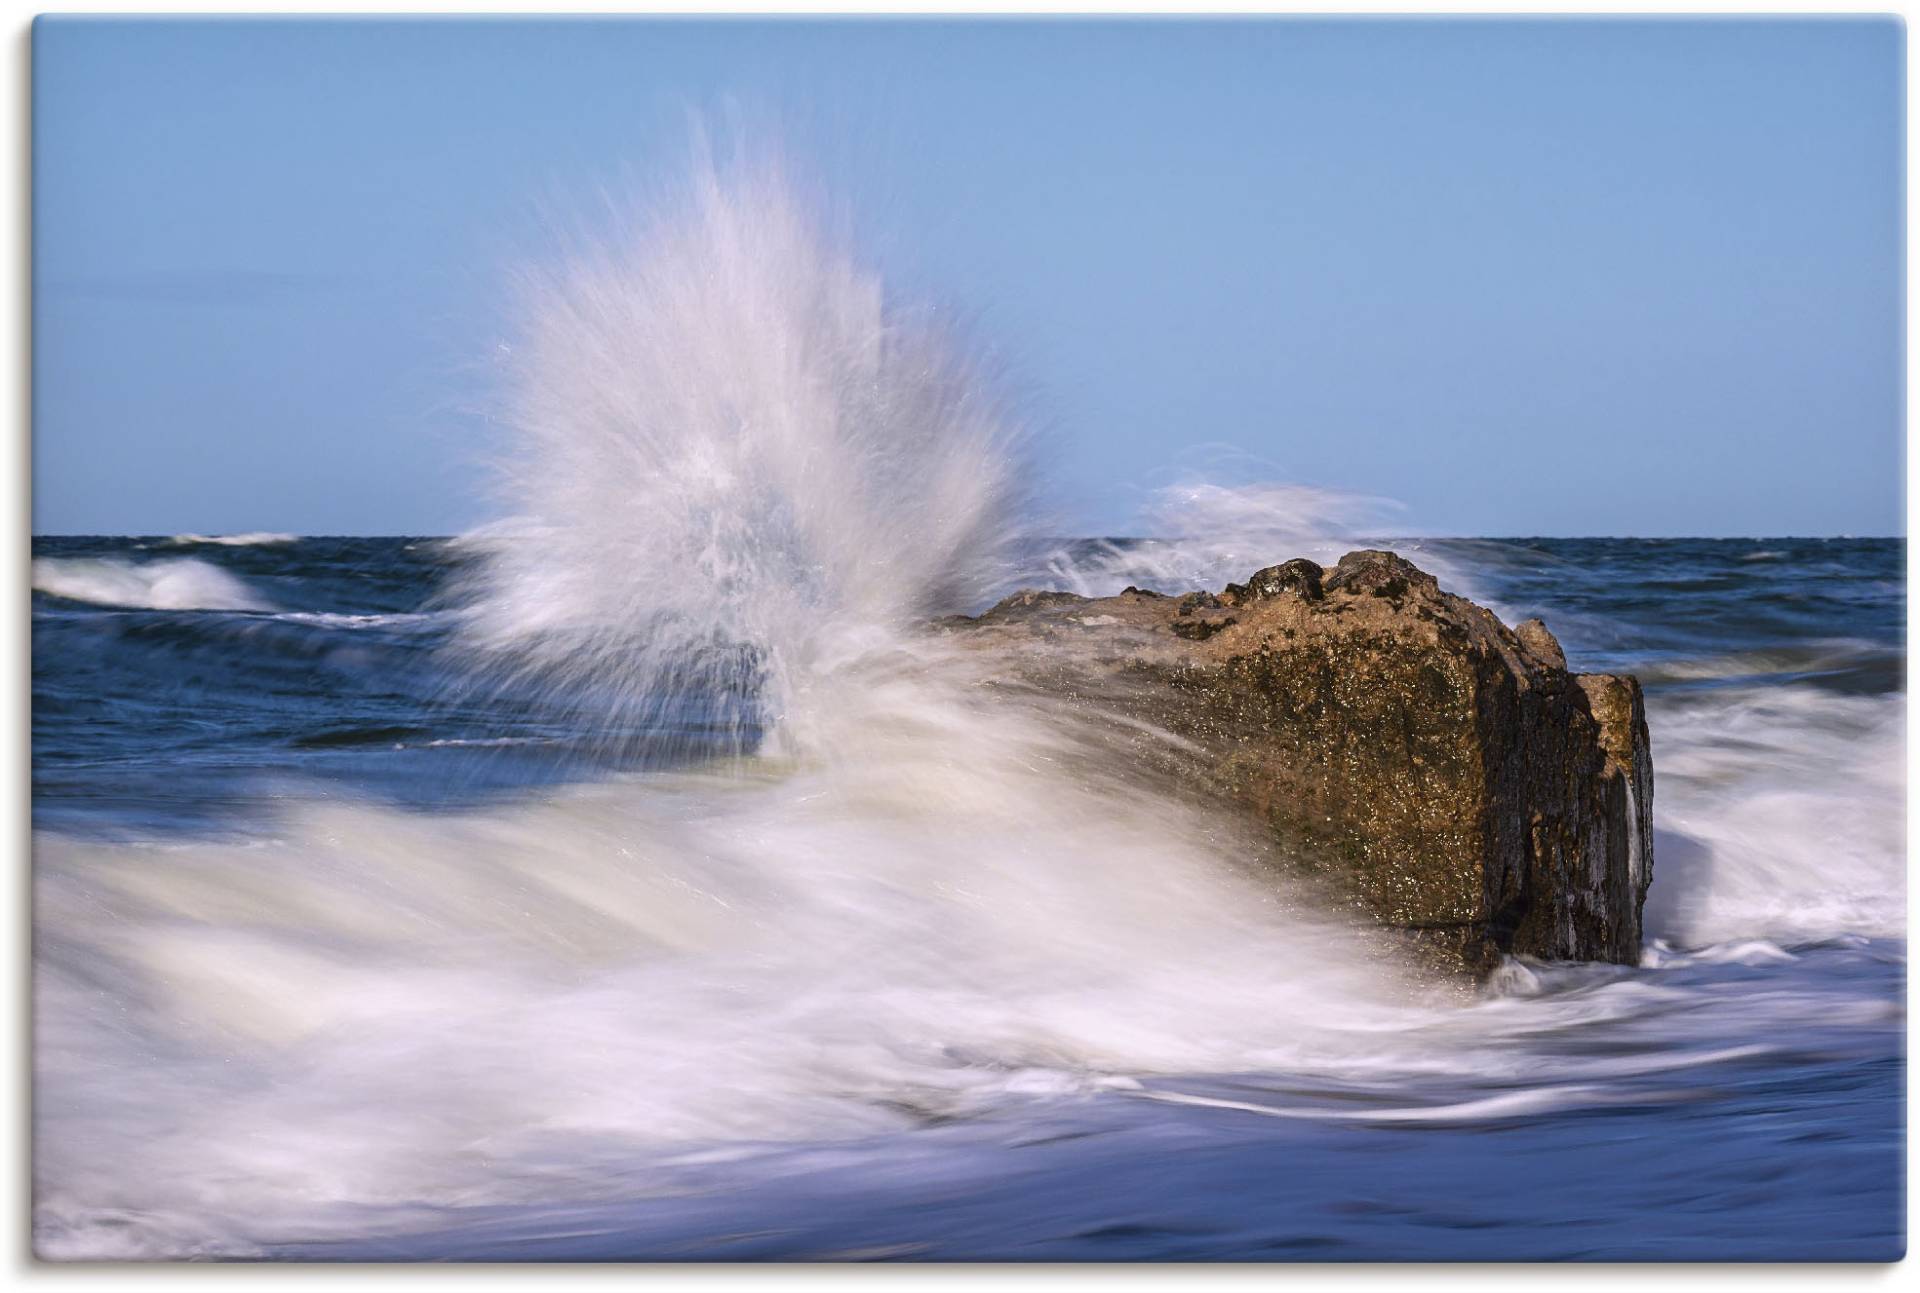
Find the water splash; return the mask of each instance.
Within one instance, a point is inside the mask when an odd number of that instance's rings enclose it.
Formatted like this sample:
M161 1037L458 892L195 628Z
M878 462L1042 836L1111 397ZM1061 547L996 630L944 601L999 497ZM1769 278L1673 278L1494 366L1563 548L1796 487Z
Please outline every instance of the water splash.
M1026 490L1020 421L982 363L956 336L938 310L897 299L775 164L703 160L686 190L613 241L523 277L523 334L504 358L505 420L517 442L500 473L510 519L464 540L483 559L466 595L463 647L475 658L560 692L581 694L614 719L642 724L692 697L731 699L741 749L752 749L762 726L781 731L806 680L928 614L968 608L1004 579Z
M1649 707L1659 785L1656 817L1655 878L1646 906L1647 933L1689 947L1754 937L1807 942L1853 935L1903 937L1906 923L1904 784L1905 708L1903 695L1846 695L1807 685L1743 685L1654 695Z
M1156 490L1138 516L1138 529L1148 538L1086 542L1050 547L1033 565L1032 581L1090 596L1110 596L1130 584L1164 592L1218 590L1263 568L1300 556L1329 567L1355 548L1387 546L1408 556L1437 577L1449 591L1480 599L1468 569L1421 539L1403 536L1404 508L1393 499L1296 483L1267 481L1236 484L1196 477Z

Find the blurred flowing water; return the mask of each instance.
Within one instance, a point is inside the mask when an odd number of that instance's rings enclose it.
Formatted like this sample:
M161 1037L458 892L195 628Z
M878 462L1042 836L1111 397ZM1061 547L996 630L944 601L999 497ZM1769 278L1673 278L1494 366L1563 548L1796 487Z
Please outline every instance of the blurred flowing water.
M1378 978L1331 928L1261 901L1209 853L1136 846L1180 834L1164 821L1113 822L1110 802L993 762L1030 755L1032 736L929 694L927 659L864 677L887 698L826 755L737 758L739 707L690 694L614 739L565 691L475 685L444 596L475 557L436 539L267 539L245 544L163 539L37 539L33 628L38 920L36 1108L39 1245L47 1255L254 1254L335 1258L1889 1258L1902 1250L1904 1109L1903 544L1885 540L1406 540L1394 545L1504 613L1544 616L1579 669L1633 670L1647 683L1657 776L1657 858L1643 967L1516 966L1474 1001L1433 1000ZM1150 573L1195 581L1288 555L1222 543L1107 541L1032 546L1012 579L1107 590Z

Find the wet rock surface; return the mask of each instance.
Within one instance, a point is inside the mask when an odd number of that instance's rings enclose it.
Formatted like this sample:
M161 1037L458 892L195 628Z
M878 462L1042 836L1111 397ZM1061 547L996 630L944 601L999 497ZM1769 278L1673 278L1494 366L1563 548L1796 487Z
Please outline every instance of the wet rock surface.
M1173 778L1191 793L1252 815L1273 843L1276 862L1310 879L1331 899L1407 936L1426 960L1483 974L1508 955L1634 963L1640 954L1642 908L1652 869L1651 760L1640 685L1631 677L1570 674L1553 634L1537 619L1511 629L1485 608L1441 590L1435 578L1392 552L1349 552L1332 570L1300 559L1267 568L1219 592L1172 597L1134 588L1103 600L1047 591L1015 594L979 617L940 622L962 646L993 653L995 677L1066 700L1098 719L1143 771Z

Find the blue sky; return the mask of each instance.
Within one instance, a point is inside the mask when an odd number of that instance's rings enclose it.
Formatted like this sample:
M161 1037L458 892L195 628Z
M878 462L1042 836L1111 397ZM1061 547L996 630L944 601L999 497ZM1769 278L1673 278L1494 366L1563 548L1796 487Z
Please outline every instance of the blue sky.
M1902 30L1894 21L1338 22L40 21L34 30L35 532L448 533L482 520L482 360L513 325L503 313L504 276L547 246L551 215L682 166L689 114L739 111L778 127L800 164L853 207L874 258L911 291L961 305L1015 374L1049 436L1050 493L1086 531L1127 532L1145 492L1228 455L1235 473L1397 498L1412 529L1464 535L1902 533Z

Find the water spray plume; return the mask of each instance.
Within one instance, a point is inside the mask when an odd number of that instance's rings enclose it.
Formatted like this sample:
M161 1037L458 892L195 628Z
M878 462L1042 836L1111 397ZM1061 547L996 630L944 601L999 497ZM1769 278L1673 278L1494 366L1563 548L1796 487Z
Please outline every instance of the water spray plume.
M804 681L827 661L939 612L971 609L1004 578L1019 541L1025 484L1022 426L994 381L934 310L897 300L775 165L706 162L682 192L605 245L524 277L523 334L506 358L504 418L516 442L501 475L511 518L466 540L483 558L468 589L462 646L480 660L603 708L615 725L641 726L692 701L718 707L743 753L787 718Z

